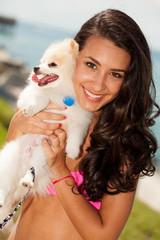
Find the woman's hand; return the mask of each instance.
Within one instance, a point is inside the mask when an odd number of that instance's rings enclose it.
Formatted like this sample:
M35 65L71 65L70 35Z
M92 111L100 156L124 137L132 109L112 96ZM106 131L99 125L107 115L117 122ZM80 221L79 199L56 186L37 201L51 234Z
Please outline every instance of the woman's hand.
M50 167L55 177L55 179L63 177L69 174L70 174L70 172L66 164L66 154L65 150L66 144L66 134L64 130L59 128L54 131L54 134L50 135L49 138L49 139L44 138L42 141L42 146L47 156L48 160L48 164Z
M10 123L6 140L7 141L15 140L15 139L23 134L27 133L30 134L34 134L49 135L53 134L54 130L58 128L59 128L60 124L58 123L48 123L43 120L55 120L60 121L64 120L64 116L63 114L59 114L48 112L42 111L38 113L31 117L25 117L22 112L21 110L17 110ZM53 109L63 110L66 108L61 108L56 106L52 103L50 103L46 108L46 110Z

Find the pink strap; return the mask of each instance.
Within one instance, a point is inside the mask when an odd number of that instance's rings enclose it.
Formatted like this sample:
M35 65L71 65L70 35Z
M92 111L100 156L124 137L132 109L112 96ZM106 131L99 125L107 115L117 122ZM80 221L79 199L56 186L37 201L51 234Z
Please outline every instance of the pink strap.
M54 181L53 184L56 184L57 182L61 182L60 181L70 177L74 179L75 180L73 176L71 175L67 175L69 176L66 176L60 179Z

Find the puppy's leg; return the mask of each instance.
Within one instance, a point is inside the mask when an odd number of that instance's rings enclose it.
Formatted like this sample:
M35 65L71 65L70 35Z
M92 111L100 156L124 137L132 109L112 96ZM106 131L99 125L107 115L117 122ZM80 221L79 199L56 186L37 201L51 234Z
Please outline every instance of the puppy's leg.
M68 157L72 159L76 159L79 155L80 151L80 148L83 142L84 138L86 134L86 129L84 132L84 128L83 130L82 126L78 125L74 124L76 125L70 125L67 130L67 137L66 152Z
M20 184L21 185L28 188L32 188L34 183L35 175L35 170L32 166L31 170L30 168L22 179L21 177Z
M17 103L18 108L22 110L25 116L32 116L43 109L48 105L49 101L48 96L46 96L40 91L37 90L39 89L36 89L29 85L24 89L20 95L19 99Z
M36 192L41 195L44 195L45 192L50 183L53 176L52 172L51 172L50 168L47 163L47 158L45 153L41 145L39 145L34 152L32 159L32 165L35 169L35 182L34 186L33 193Z
M20 154L20 149L16 141L12 141L12 142L7 143L1 151L0 154L0 202L1 208L4 204L5 200L10 192L14 190L15 188L16 181L17 177L18 161Z
M29 160L29 165L30 169L32 166L35 170L35 181L33 184L33 175L30 170L28 171L27 172L25 176L20 180L20 184L23 184L23 186L30 187L32 187L32 193L34 194L35 192L41 194L43 194L47 188L50 182L50 180L52 176L52 174L47 163L47 158L41 145L37 145L33 150L31 158Z

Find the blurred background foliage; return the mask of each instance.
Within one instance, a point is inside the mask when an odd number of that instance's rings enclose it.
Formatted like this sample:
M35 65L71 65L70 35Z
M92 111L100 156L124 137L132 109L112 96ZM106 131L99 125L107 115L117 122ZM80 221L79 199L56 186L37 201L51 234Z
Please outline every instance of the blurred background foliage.
M10 105L11 104L8 104L6 100L0 97L0 148L2 147L5 142L5 140L7 132L8 127L11 119L14 114L15 111L14 110Z

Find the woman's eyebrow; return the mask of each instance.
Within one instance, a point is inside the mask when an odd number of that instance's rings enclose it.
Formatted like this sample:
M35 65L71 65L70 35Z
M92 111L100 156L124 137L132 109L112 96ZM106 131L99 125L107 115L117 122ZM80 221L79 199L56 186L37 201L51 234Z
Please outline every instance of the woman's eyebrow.
M126 75L127 72L125 70L121 69L111 69L112 71L119 72L124 72Z
M97 60L90 56L87 56L85 57L90 59L98 65L100 66L101 65Z

